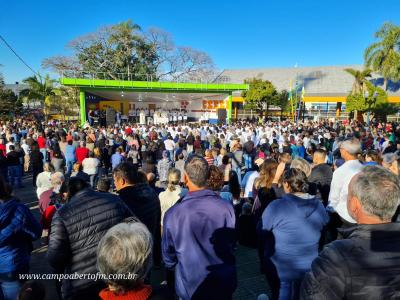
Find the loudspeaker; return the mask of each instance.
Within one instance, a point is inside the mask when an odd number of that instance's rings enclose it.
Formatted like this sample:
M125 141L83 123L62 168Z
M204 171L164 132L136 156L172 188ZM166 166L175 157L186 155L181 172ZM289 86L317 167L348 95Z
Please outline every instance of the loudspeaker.
M217 111L218 119L218 123L224 123L226 122L227 114L227 110L225 109L218 109Z

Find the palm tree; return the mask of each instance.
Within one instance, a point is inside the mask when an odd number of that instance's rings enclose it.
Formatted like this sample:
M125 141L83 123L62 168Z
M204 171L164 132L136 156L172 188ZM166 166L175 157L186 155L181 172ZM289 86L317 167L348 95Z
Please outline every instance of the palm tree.
M56 81L52 79L47 74L44 78L39 74L27 78L22 81L30 87L21 91L20 94L28 103L31 101L36 101L38 100L42 102L44 106L44 112L47 117L49 109L53 102L57 94L57 89L54 85Z
M364 99L364 92L366 89L366 82L368 82L368 77L371 77L371 73L372 71L370 69L358 70L350 68L346 68L345 71L350 74L354 77L354 82L352 86L352 90L350 94L353 97L348 97L347 100L348 102L353 101L355 101L355 99ZM358 114L357 110L354 110L354 119L358 119Z
M371 77L372 70L369 69L359 70L354 69L350 68L346 68L345 71L353 76L355 80L352 86L352 91L351 93L353 96L358 94L362 94L365 89L365 83L367 80L367 78Z
M395 81L400 80L400 55L399 51L400 45L400 27L388 22L383 24L380 30L375 33L375 37L380 40L371 45L365 50L364 57L366 67L371 68L382 75L384 79L384 89L387 90L387 83L389 79Z

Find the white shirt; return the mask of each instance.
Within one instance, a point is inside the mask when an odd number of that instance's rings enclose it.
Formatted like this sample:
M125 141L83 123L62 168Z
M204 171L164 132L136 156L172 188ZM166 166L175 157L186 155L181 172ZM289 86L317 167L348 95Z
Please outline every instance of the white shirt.
M245 199L246 198L254 196L253 195L253 188L254 182L257 177L259 177L259 172L257 171L255 171L251 174L250 174L246 183L244 194Z
M6 153L8 154L10 151L10 146L13 145L14 147L14 143L10 142L9 141L6 145Z
M38 175L36 179L37 193L37 197L40 198L40 195L44 192L52 188L51 179L51 172L44 171L39 174Z
M166 150L170 151L174 150L175 144L173 140L168 139L164 141L165 147Z
M357 223L349 214L347 209L347 205L348 187L350 182L354 175L360 172L363 166L358 160L352 160L346 162L333 173L328 203L328 210L330 208L337 212L343 219L351 223Z
M24 150L25 154L25 155L29 155L30 154L30 150L31 150L28 144L25 143L21 145L21 148Z
M89 175L93 175L97 174L98 168L100 161L96 158L86 158L82 161L83 171L83 172Z
M178 200L182 198L188 193L188 189L182 189L178 184L173 192L167 189L159 194L160 203L161 209L161 224L163 224L164 215L166 211L174 205Z

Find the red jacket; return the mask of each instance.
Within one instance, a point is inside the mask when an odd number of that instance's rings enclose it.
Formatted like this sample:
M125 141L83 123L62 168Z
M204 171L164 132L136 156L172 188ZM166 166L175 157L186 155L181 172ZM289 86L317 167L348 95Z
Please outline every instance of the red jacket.
M4 155L5 157L6 155L6 145L4 144L0 144L0 151L2 151Z
M89 149L85 147L80 147L76 149L76 154L77 162L82 163L83 160L88 157L89 151Z
M40 136L37 138L37 142L40 149L46 148L46 139L44 137Z
M146 300L151 296L152 290L151 286L145 285L143 286L138 288L134 290L127 291L125 294L119 295L113 294L115 293L111 291L107 288L102 290L99 295L102 300L111 300L115 299L124 300Z

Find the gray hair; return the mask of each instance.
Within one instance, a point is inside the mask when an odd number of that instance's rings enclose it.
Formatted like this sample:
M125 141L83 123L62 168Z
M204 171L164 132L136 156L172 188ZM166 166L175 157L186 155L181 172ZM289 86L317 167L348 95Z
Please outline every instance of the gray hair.
M65 178L62 172L56 172L51 175L51 185L54 187L56 187L62 184L65 180Z
M382 156L382 158L383 162L387 164L391 164L390 165L394 163L395 161L399 159L399 156L395 153L387 153Z
M177 188L175 186L179 184L181 176L181 174L180 170L175 168L171 168L168 172L168 190L173 191Z
M346 140L345 140L340 143L340 147L339 148L344 150L350 154L351 155L356 155L360 153L361 153L361 144L359 140L355 138L350 139Z
M400 183L398 177L394 174L380 166L366 166L361 172L357 174L352 185L349 190L351 195L359 199L364 210L370 214L378 217L383 221L390 221L397 209L400 203Z
M152 250L153 242L151 234L145 225L136 220L134 222L118 224L109 229L100 241L97 250L97 264L99 271L107 276L111 274L131 274L132 277L128 279L109 279L108 283L114 286L118 292L124 292L135 288L142 283L152 266Z
M298 157L299 158L295 158L291 163L290 168L293 168L298 169L304 172L307 177L309 177L311 174L312 170L311 166L305 159Z

